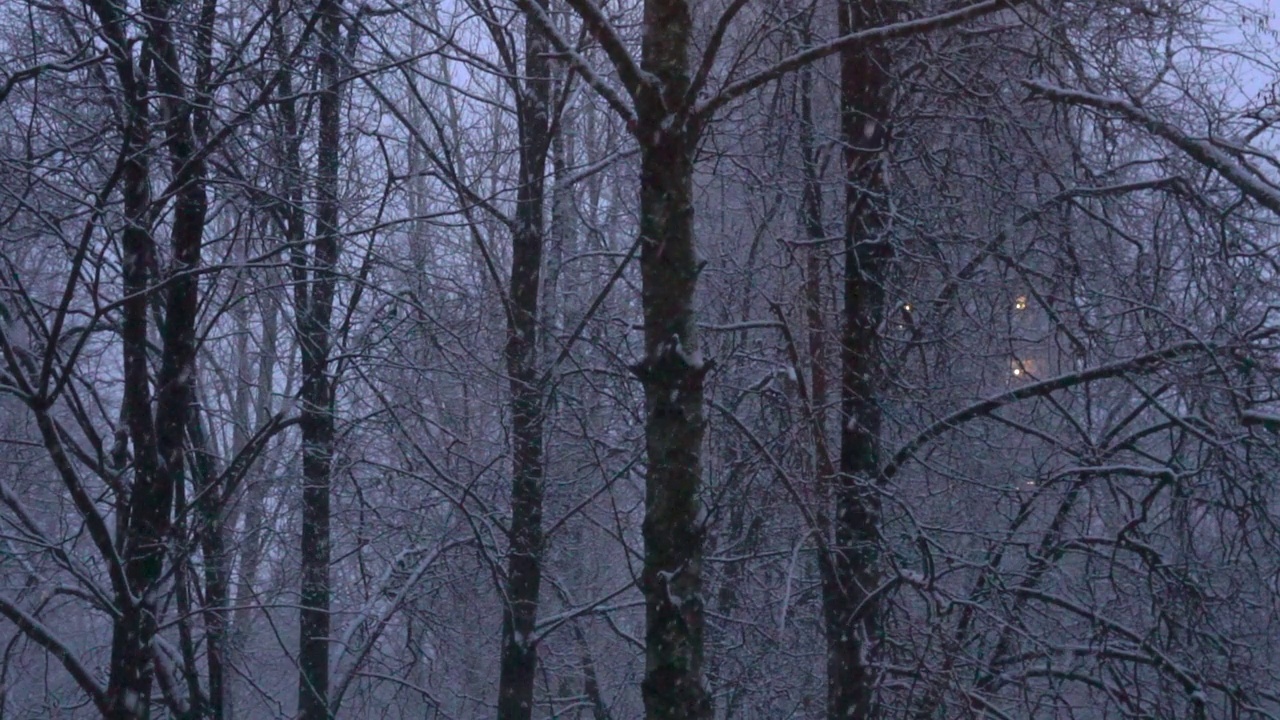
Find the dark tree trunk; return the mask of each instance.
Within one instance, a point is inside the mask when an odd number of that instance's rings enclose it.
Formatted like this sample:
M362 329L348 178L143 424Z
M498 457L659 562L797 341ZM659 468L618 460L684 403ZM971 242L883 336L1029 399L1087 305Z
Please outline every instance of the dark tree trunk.
M121 307L124 389L123 414L134 458L131 493L117 508L120 534L117 541L124 571L124 584L116 589L117 616L113 631L106 703L112 718L145 720L149 716L153 671L153 645L158 626L157 585L163 581L166 543L171 539L173 505L177 488L184 482L187 420L191 412L199 286L194 271L199 267L207 205L204 164L196 151L189 96L174 41L168 5L152 1L143 3L148 41L136 66L125 33L125 12L110 0L97 0L90 5L101 24L125 98L124 157L121 180L126 224L121 239L124 300ZM170 239L170 267L161 274L151 224L151 94L148 81L153 73L164 143L171 163L175 193ZM148 361L148 312L155 282L163 281L163 322L159 328L160 366L155 385L154 410Z
M645 393L647 455L644 571L640 582L646 603L646 669L642 688L647 720L710 718L713 708L703 680L704 609L701 594L704 527L699 510L704 381L709 366L699 353L693 304L699 270L693 233L693 164L699 133L718 105L797 67L787 62L725 92L696 111L691 109L691 4L685 0L645 0L640 68L634 67L626 47L597 5L586 0L566 0L608 56L634 102L634 117L622 99L597 86L612 106L626 118L641 148L640 251L645 357L633 367ZM878 506L872 485L877 467L875 441L881 423L873 394L877 349L875 334L883 302L883 277L890 254L881 239L883 181L879 161L887 139L886 49L851 41L830 47L842 53L842 130L846 140L844 164L849 187L846 205L846 325L842 339L842 443L834 539L822 562L825 621L829 642L829 711L834 718L864 717L870 712L873 678L863 652L874 635L873 608L864 608L875 581ZM840 34L888 19L880 0L840 0ZM711 71L719 39L713 39L698 75ZM536 7L530 0L516 0L527 13ZM940 27L901 29L903 35ZM725 22L743 4L733 3Z
M229 624L229 572L225 528L224 498L221 488L212 487L217 469L212 440L207 432L195 398L192 382L192 407L188 416L188 435L192 472L199 497L197 501L198 535L204 560L204 612L207 677L207 714L211 720L224 720L229 714L229 687L226 675L226 641ZM202 143L207 140L213 104L213 47L214 27L217 17L217 0L202 0L195 40L195 77L192 108L192 138Z
M197 534L203 558L204 594L205 656L208 670L207 715L211 720L223 720L228 714L227 641L229 625L229 559L226 549L223 495L213 484L219 472L203 420L198 409L190 415L188 432L193 480L197 495L195 506L198 521Z
M532 714L537 653L534 642L541 577L543 542L542 519L544 469L543 448L544 408L537 367L540 280L543 262L544 234L545 169L549 146L551 83L547 41L535 22L528 20L525 29L525 77L519 88L520 177L512 249L506 356L511 396L513 474L511 490L512 511L503 615L498 720L529 720Z
M878 466L877 443L882 421L876 395L879 361L878 326L883 313L885 276L892 248L883 237L885 187L882 164L889 136L888 49L883 43L841 52L841 130L846 188L845 220L844 325L841 351L841 450L837 483L833 546L823 584L824 613L828 648L828 718L846 720L874 717L873 694L876 676L868 661L878 638L877 610L870 594L878 584L878 528L880 507L875 488ZM838 8L840 33L883 25L892 19L883 0L842 0Z
M809 404L817 457L815 469L818 474L816 486L821 493L827 490L834 474L827 444L826 406L828 394L828 376L825 322L823 316L823 261L824 255L823 242L826 237L823 215L823 199L820 162L816 145L813 112L813 67L807 66L799 70L800 110L800 124L798 136L804 182L801 199L802 222L807 240L805 281L803 290L807 333L807 349L810 372ZM804 46L812 42L810 29L806 27L803 34Z
M643 526L645 553L642 588L646 601L646 669L642 692L648 720L692 720L711 717L711 703L703 678L704 609L701 595L703 533L699 494L703 432L703 384L707 368L699 352L693 303L699 270L693 234L693 163L697 131L680 117L689 83L690 8L684 0L649 0L645 6L642 69L657 79L656 87L646 86L637 98L637 134L641 147L640 232L643 239L640 252L645 358L633 368L643 385L646 402L646 511Z
M309 280L297 290L297 317L302 376L300 387L303 485L302 502L299 679L298 711L300 720L328 720L331 716L329 704L330 580L330 489L334 434L333 390L329 374L330 333L335 291L335 267L339 250L338 182L340 133L340 0L321 0L319 11L319 81L315 240L309 268L294 268Z
M145 148L149 142L149 105L143 96L146 88L138 88L130 99L123 180L124 205L127 223L122 236L122 275L125 298L121 310L121 334L123 351L124 415L133 452L133 488L128 500L123 500L121 554L125 565L126 587L117 593L116 602L120 614L113 628L112 647L107 694L113 716L121 718L147 718L152 676L147 651L156 630L155 609L135 601L134 589L147 585L147 577L158 572L161 556L160 538L167 532L168 507L158 517L155 512L165 493L158 487L160 470L155 444L150 377L147 365L148 319L147 291L150 280L150 270L155 264L155 249L148 225L149 177ZM151 506L138 513L139 499L150 500Z

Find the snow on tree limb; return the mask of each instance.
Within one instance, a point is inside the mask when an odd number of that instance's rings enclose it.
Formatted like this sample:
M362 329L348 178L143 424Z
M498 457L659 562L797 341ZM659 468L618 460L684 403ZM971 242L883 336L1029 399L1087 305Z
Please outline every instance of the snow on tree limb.
M589 32L600 44L617 72L621 81L633 100L646 88L652 89L657 80L641 70L635 59L627 50L624 43L612 24L593 0L566 0L567 4L573 8L586 24ZM526 0L521 0L521 5L537 5Z
M694 107L698 96L704 87L717 58L721 46L728 29L734 18L745 5L747 0L733 0L730 4L721 14L711 34L699 65L692 81L685 99L686 107Z
M629 121L634 119L635 114L631 104L618 95L605 79L596 73L593 67L562 35L545 9L532 0L516 0L517 6L539 25L557 51L566 57L587 84L622 118ZM606 50L619 73L620 78L633 98L639 87L628 84L627 77L633 77L634 82L639 82L640 72L636 67L634 77L622 67L635 68L634 61L622 46L616 34L607 23L598 30L606 37L595 36ZM612 53L605 38L611 38L619 43ZM621 53L620 57L615 58L613 53Z
M104 716L108 714L110 708L105 689L96 681L91 673L82 665L74 652L46 626L36 618L27 613L0 595L0 612L31 640L42 647L58 660Z
M1023 386L979 402L957 411L937 421L903 445L881 471L881 481L887 481L897 474L903 466L913 458L916 452L932 441L974 419L989 415L999 409L1024 399L1041 396L1094 381L1128 374L1149 372L1162 362L1198 352L1213 352L1218 346L1198 340L1189 340L1122 361L1099 366L1079 372L1073 372Z
M339 708L353 680L395 616L411 596L409 589L416 586L439 558L465 541L455 540L437 547L417 546L402 551L387 566L374 586L375 590L362 608L348 624L342 635L334 665L335 669L341 670L333 684L332 703L334 713ZM358 644L355 639L357 632L367 627L367 635ZM423 556L411 566L408 561L416 555ZM388 596L392 598L390 602L384 602Z
M1169 143L1203 166L1215 172L1253 200L1280 216L1280 186L1270 182L1243 162L1222 149L1212 141L1193 137L1177 126L1159 118L1146 109L1132 102L1048 84L1038 81L1027 80L1022 83L1035 94L1052 100L1116 113Z
M760 87L804 66L851 48L922 34L952 27L976 18L1014 7L1022 0L983 0L959 9L927 17L904 21L852 33L793 54L763 71L724 86L715 96L693 108L691 115L699 122L705 123L718 109Z

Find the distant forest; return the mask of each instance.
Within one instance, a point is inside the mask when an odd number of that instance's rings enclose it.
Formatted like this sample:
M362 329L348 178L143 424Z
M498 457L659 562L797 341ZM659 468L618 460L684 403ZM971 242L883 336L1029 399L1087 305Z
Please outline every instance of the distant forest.
M0 0L0 720L1275 720L1280 717L1280 40L1278 0Z

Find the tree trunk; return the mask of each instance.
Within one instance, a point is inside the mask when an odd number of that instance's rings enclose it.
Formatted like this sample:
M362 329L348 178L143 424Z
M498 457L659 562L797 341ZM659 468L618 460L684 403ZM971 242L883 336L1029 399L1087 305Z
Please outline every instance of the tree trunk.
M703 531L700 513L700 458L704 427L703 384L707 369L698 347L693 303L698 272L693 230L693 161L697 131L679 118L689 83L690 7L682 0L650 0L645 7L641 69L658 79L655 87L646 87L637 99L637 133L641 146L640 232L643 239L640 255L645 356L633 369L643 384L646 403L646 510L643 525L645 552L642 588L646 602L646 668L642 691L647 720L691 720L711 717L712 706L703 678L704 610L701 596Z
M190 415L188 432L191 448L190 456L197 497L195 501L198 537L203 558L205 644L206 648L208 717L212 720L221 720L228 716L227 640L229 625L229 559L226 547L225 502L220 489L213 484L218 474L217 463L203 419L198 410Z
M499 720L530 720L532 713L537 656L534 641L540 587L543 544L542 517L544 471L543 442L544 411L537 366L540 279L543 265L545 169L549 146L551 83L547 41L534 20L525 23L525 77L517 100L520 141L520 176L512 250L506 355L511 397L513 475L511 490L512 509L503 618L498 713Z
M827 418L828 377L825 321L823 317L823 260L825 251L821 245L826 237L823 214L821 172L813 114L813 67L807 66L799 70L800 110L800 123L798 139L803 171L803 188L801 196L802 221L807 241L805 280L803 289L810 379L809 404L814 436L816 487L818 494L828 490L834 474L833 461L827 450ZM803 33L804 46L812 43L811 30L806 24Z
M121 236L124 300L121 306L125 419L134 457L132 489L119 521L124 536L118 539L125 580L115 597L119 614L114 626L106 700L113 718L146 720L150 714L154 638L158 628L157 586L163 579L167 543L170 539L175 491L184 481L186 435L197 341L198 283L193 270L199 268L207 204L203 160L196 154L188 94L173 37L168 5L144 1L147 37L141 60L135 67L125 36L125 12L113 2L101 1L90 4L109 43L125 100L125 150L122 177L126 226ZM161 278L151 226L151 172L148 149L152 119L148 75L152 74L176 191L170 233L170 266ZM160 362L153 407L148 356L148 310L153 291L152 280L164 280Z
M122 276L125 299L121 308L121 334L123 353L124 415L133 452L133 489L121 511L123 535L119 540L126 573L126 587L117 592L116 603L120 614L113 627L112 645L107 693L112 715L119 718L147 718L152 679L148 650L156 629L155 608L135 601L134 589L147 584L147 576L158 573L161 547L156 537L167 531L168 508L157 518L154 510L163 498L159 483L147 355L148 330L147 297L151 269L155 263L155 249L147 223L149 200L149 170L144 149L149 142L149 104L145 98L145 87L131 89L134 79L130 73L130 94L124 170L122 175L126 225L121 238L123 257ZM140 497L156 500L146 516L136 511Z
M340 131L339 53L341 8L339 0L321 0L319 28L319 82L315 241L310 268L294 268L309 275L309 280L298 292L303 301L297 308L302 377L300 388L303 486L302 500L300 625L298 717L302 720L328 720L331 716L329 705L330 565L330 490L334 432L334 396L329 374L330 329L335 289L335 267L339 250L338 221L338 183Z
M235 658L243 657L257 598L257 578L265 549L266 497L279 460L267 452L267 457L260 460L259 480L249 485L244 491L241 502L245 507L241 514L243 531L238 547L239 559L236 576L236 588L230 627L225 644L228 662ZM263 306L261 350L258 355L255 407L253 414L253 427L264 427L272 415L272 402L277 356L278 311L273 298ZM225 712L228 717L235 717L235 685L229 676L225 693ZM234 528L238 524L232 520L227 526ZM249 414L245 413L244 422L249 422Z
M845 218L844 327L842 342L841 445L833 544L823 583L824 615L828 648L828 718L835 720L872 717L875 674L868 662L878 634L877 611L869 596L878 583L878 527L880 508L874 485L878 467L877 444L882 418L875 393L879 367L878 325L883 314L885 276L892 249L883 237L885 185L881 160L888 141L888 48L880 44L841 52L841 129L846 190ZM840 34L880 25L892 20L883 0L842 0L838 10Z

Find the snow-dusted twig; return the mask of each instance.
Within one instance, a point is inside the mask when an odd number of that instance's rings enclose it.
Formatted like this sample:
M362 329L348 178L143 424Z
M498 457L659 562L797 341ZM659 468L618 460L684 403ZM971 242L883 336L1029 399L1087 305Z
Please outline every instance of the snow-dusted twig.
M349 655L352 659L333 686L332 703L335 712L351 682L393 618L410 595L410 589L419 582L428 569L447 551L464 543L464 541L453 541L435 549L427 554L403 578L396 570L413 555L426 552L427 548L415 547L403 551L389 564L379 580L376 592L359 616L352 621L344 633L339 649L341 653L333 665L336 669ZM373 626L368 635L357 651L352 651L351 646L356 632L373 613L373 605L389 592L394 592L393 584L400 584L400 591L391 602L387 602L374 619Z
M703 124L723 106L799 68L848 49L945 29L1017 5L1022 0L983 0L958 9L923 18L908 20L848 34L793 54L766 69L721 88L715 96L695 107L692 114L695 121Z
M1200 164L1215 172L1253 200L1280 216L1280 188L1242 161L1235 158L1212 139L1194 138L1176 125L1159 118L1149 111L1129 101L1061 87L1038 81L1027 80L1023 84L1034 93L1056 101L1113 112L1138 125L1172 145Z
M1217 350L1217 346L1198 340L1189 340L1126 360L1099 366L1079 372L1074 372L1026 385L979 402L957 411L932 424L902 446L881 471L881 480L888 481L924 446L961 425L974 419L988 415L1001 408L1024 399L1041 396L1098 380L1130 374L1151 372L1161 363L1186 355Z
M621 97L607 81L596 73L593 67L557 29L553 20L544 8L532 0L516 0L517 5L547 36L555 50L566 58L589 86L624 120L633 121L635 114L631 104ZM583 16L597 41L601 43L618 72L620 78L633 98L640 85L629 85L628 77L636 84L642 76L610 25L606 21L603 26L598 28ZM581 15L584 11L576 6L582 4L581 0L575 0L575 9Z
M105 690L87 669L82 665L74 652L44 624L0 595L0 613L16 626L24 635L42 647L57 659L105 717L110 715L110 708Z
M801 549L816 529L810 528L797 540L792 549L791 557L785 579L784 588L779 616L778 627L779 631L785 631L793 581Z

